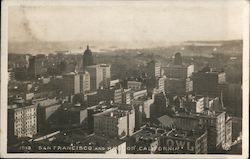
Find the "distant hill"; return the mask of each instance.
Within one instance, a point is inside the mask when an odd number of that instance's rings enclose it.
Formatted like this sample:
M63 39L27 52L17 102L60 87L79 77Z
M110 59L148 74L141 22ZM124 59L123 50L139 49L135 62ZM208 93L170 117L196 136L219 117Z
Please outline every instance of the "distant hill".
M243 40L231 40L229 41L188 41L176 44L170 46L169 47L167 43L164 47L159 47L140 49L135 49L131 48L125 49L121 49L117 46L111 45L106 44L110 42L105 43L91 42L90 43L96 45L94 46L90 45L94 52L107 53L113 54L128 53L138 53L153 54L170 55L176 52L182 52L183 55L202 55L204 56L212 54L214 52L228 54L241 54L242 52ZM33 54L43 53L46 54L53 53L56 51L73 50L80 49L85 50L85 45L89 43L87 42L72 41L66 42L43 42L37 41L39 42L9 42L8 47L8 53ZM112 42L109 43L112 44Z

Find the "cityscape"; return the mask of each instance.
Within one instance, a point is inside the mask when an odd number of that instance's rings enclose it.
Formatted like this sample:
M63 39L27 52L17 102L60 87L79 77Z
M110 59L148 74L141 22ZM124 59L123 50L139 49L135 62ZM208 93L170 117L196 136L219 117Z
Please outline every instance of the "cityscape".
M134 154L135 158L141 154L167 154L195 154L244 155L246 131L242 125L246 116L243 112L243 70L243 46L245 42L243 36L243 3L234 0L216 1L195 1L191 3L186 1L96 1L70 2L63 2L57 5L41 5L37 2L31 5L23 2L7 7L8 17L8 35L6 55L1 58L7 57L8 95L5 115L6 119L7 155L46 154L60 153L65 154L90 154L125 155Z
M183 56L180 52L174 53L168 58L157 55L140 52L128 58L128 54L112 55L103 54L108 58L95 56L88 44L82 54L73 54L61 51L54 54L44 55L9 54L8 114L8 152L65 152L119 154L210 154L222 153L241 154L242 118L242 100L241 79L237 73L241 72L241 53L229 56L222 53L212 53L211 57L193 56ZM133 68L126 67L130 62ZM202 66L201 62L207 64Z

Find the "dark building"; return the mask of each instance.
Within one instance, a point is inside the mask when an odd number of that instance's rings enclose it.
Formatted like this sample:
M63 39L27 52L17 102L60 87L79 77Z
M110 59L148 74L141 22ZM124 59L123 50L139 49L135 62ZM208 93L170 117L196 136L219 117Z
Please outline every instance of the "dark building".
M83 59L82 61L83 63L82 64L84 69L87 67L85 66L89 66L94 64L94 60L93 57L91 49L90 51L88 44L87 47L83 55Z
M182 57L180 53L179 52L175 54L174 63L174 65L182 65Z
M218 96L225 90L226 86L226 76L225 72L216 72L212 71L212 69L208 67L206 67L201 70L201 71L194 73L193 74L193 91L198 95Z
M35 78L41 76L45 73L46 73L47 69L45 67L45 63L44 65L45 59L45 55L36 55L38 56L33 56L29 58L29 73L32 78Z
M167 112L168 103L167 100L166 95L165 97L164 93L158 93L160 94L156 94L154 98L154 101L153 106L151 110L153 111L151 112L150 110L151 115L149 116L153 115L151 116L156 119L157 118L161 116L166 114Z

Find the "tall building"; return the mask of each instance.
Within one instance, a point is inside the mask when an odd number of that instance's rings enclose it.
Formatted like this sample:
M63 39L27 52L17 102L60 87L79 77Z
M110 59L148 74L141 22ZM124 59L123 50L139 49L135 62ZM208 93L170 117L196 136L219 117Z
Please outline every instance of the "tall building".
M135 129L138 130L142 127L141 126L145 125L146 122L149 121L151 112L150 112L152 108L150 107L153 105L154 101L154 99L149 98L145 97L143 98L137 99L132 102L133 105L135 109Z
M206 67L202 70L198 72L193 73L193 91L198 95L218 96L220 96L221 92L223 92L224 87L222 86L226 84L226 80L225 76L226 76L225 72L215 72L211 70L212 69Z
M44 68L45 64L44 63L45 59L45 55L35 55L37 56L33 56L29 58L29 68L28 68L30 76L34 78L39 77L37 76L41 76L47 71L45 67Z
M180 53L179 52L175 54L174 63L174 65L182 65L182 57Z
M90 65L92 66L87 66L86 69L89 73L90 77L90 88L91 90L95 90L99 89L103 80L103 71L101 67L99 66L101 65Z
M122 103L125 104L131 104L131 89L123 89L122 96Z
M173 117L176 127L181 129L188 130L198 129L204 127L202 126L206 126L207 130L208 140L209 138L208 147L208 152L212 152L210 153L216 152L216 150L221 148L226 142L226 117L225 119L226 112L218 112L205 110L203 113L178 113L173 116Z
M160 63L153 60L150 62L149 62L147 66L148 72L147 72L149 77L151 78L160 77L161 75L161 64Z
M71 72L72 73L65 74L63 77L63 81L64 85L63 90L64 88L64 93L67 95L77 94L80 93L80 80L79 76L80 78L79 74L78 74Z
M90 74L86 71L83 73L79 73L80 81L80 93L84 93L88 91L90 91Z
M191 77L193 72L194 72L194 65L186 65L182 64L180 65L176 65L172 63L171 63L166 67L164 68L165 70L166 77L170 78L174 78L185 79Z
M193 82L191 79L192 74L194 71L194 65L189 65L183 64L182 59L182 57L180 53L176 53L173 62L172 62L165 67L164 68L166 77L166 81L165 88L167 92L169 92L177 94L182 94L187 92L191 92L193 89Z
M17 138L24 137L33 137L37 132L37 106L35 105L30 105L21 107L17 105L9 105L8 108L8 135L10 138L8 139L13 139L14 136L19 137Z
M46 132L46 131L49 126L49 124L51 120L56 113L59 107L60 109L61 105L57 99L55 98L50 99L48 98L43 98L41 99L34 100L32 101L37 107L37 126L38 132Z
M87 47L83 55L82 63L83 67L83 69L85 69L87 65L88 66L94 65L94 61L93 57L92 52L89 48L88 44Z
M101 67L102 71L103 76L102 74L103 80L101 84L102 87L107 88L111 85L108 84L110 84L111 76L111 66L107 64L100 64L100 69Z

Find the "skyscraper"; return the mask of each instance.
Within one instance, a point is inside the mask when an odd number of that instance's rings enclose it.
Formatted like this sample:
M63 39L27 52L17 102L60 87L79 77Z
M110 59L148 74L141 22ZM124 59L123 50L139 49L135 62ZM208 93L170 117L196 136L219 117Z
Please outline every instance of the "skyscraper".
M219 96L220 96L221 92L223 92L224 87L222 86L226 86L226 80L225 76L226 76L225 72L216 72L211 70L210 68L206 67L207 68L203 68L201 71L194 73L193 74L193 84L194 92L199 95Z
M182 65L182 57L180 53L179 52L175 54L174 63L174 65Z
M160 63L153 60L152 61L148 63L148 76L152 78L159 77L161 76L161 64Z
M41 76L47 71L44 64L45 59L45 55L35 55L37 56L33 56L29 58L29 72L30 76L34 78L40 76Z
M67 95L76 94L80 93L80 81L79 74L77 74L72 72L67 74L66 74L63 76L64 80L64 93Z
M90 75L86 70L85 72L79 73L80 77L80 91L81 93L85 93L86 91L90 91Z
M95 64L94 63L92 52L89 48L88 44L87 47L83 55L82 63L83 61L82 66L83 64L83 69L85 69L87 65L88 66Z
M174 57L173 62L170 63L164 68L166 77L166 87L165 89L170 92L176 93L177 94L181 94L187 92L191 92L193 89L193 82L191 78L192 74L194 71L194 65L183 64L182 60L182 56L180 53L176 53Z
M109 86L110 81L111 77L111 66L107 64L100 64L100 66L102 70L103 76L103 80L101 86L105 87L103 88L108 88Z
M86 69L89 73L90 77L90 88L91 90L95 90L99 89L100 86L102 81L103 81L103 75L102 71L103 71L101 67L99 66L101 65L90 65L92 66L87 66Z

